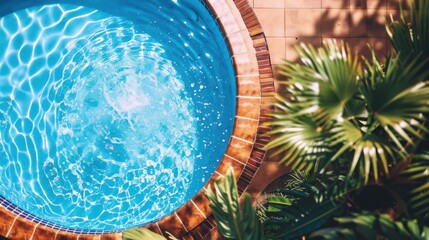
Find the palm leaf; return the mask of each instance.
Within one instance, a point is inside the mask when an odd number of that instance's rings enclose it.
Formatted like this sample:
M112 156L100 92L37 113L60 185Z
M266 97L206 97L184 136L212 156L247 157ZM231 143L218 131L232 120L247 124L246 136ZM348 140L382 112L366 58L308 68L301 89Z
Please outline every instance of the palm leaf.
M129 229L125 230L122 234L122 239L125 240L167 240L166 238L149 230L145 228L132 228L134 229Z
M311 169L313 165L330 151L330 146L328 141L326 140L329 126L325 124L326 114L319 112L301 112L301 110L306 111L309 109L295 107L291 107L290 99L277 95L277 101L276 106L279 111L272 114L274 120L270 123L273 128L270 134L277 136L266 145L266 149L273 149L272 156L282 154L280 161L287 165L299 170L306 169Z
M215 181L214 188L216 190L208 189L206 194L210 202L210 206L217 223L219 231L225 239L252 240L260 240L264 239L263 230L255 211L251 204L251 196L245 193L242 212L240 209L239 198L235 177L234 179L233 171L231 168L226 175L224 181L220 178Z
M391 19L390 23L386 24L386 29L395 51L399 54L399 58L402 64L406 64L411 60L410 56L414 57L412 59L416 59L420 62L429 59L429 2L426 0L419 0L418 9L414 1L410 1L410 18L406 19L401 4L400 7L401 19L397 20Z
M293 171L289 176L285 189L281 189L276 192L284 195L280 197L278 196L273 197L268 203L268 215L270 218L264 222L265 229L271 229L270 233L267 237L275 239L293 239L310 233L329 221L332 217L341 213L344 209L344 199L346 194L351 188L350 186L346 187L342 177L335 175L330 172L323 174L311 174L300 171Z
M415 156L412 163L408 165L406 169L402 173L401 171L400 177L407 179L412 183L409 188L408 194L406 197L408 201L409 212L415 217L422 220L427 222L429 219L429 157L428 153Z
M314 231L319 228L329 220L332 216L337 215L343 211L343 205L335 203L331 201L326 201L314 208L309 213L295 219L295 223L293 224L278 222L281 230L269 237L275 239L295 239L302 236L310 233ZM273 222L270 223L273 224Z
M387 166L401 158L401 153L397 151L395 147L384 140L379 135L363 131L363 126L357 126L351 121L346 120L335 128L331 129L334 139L336 139L335 144L341 146L338 150L332 157L330 163L341 158L348 163L349 168L348 179L355 175L356 170L360 172L356 176L364 176L364 183L367 183L370 179L370 175L375 182L379 182L379 174L387 175L389 170ZM329 166L328 164L325 168Z
M289 86L293 86L300 91L297 103L305 102L308 103L306 108L318 107L323 111L328 113L334 118L343 111L343 108L347 101L353 97L357 89L357 77L360 67L356 58L352 59L349 48L334 41L330 41L317 50L313 46L302 45L297 47L297 51L303 64L288 62L281 67L281 72L289 79L283 83ZM312 100L308 102L308 96Z
M377 236L382 236L390 240L398 240L409 239L420 240L427 239L426 228L420 228L416 220L392 221L389 216L384 214L380 215L364 212L366 213L356 213L348 217L341 217L335 219L336 224L332 227L320 229L310 235L310 239L322 239L331 240L342 239L346 240L363 239L378 239Z
M355 99L350 99L346 104L344 110L343 118L349 120L354 120L359 118L360 117L366 117L367 115L366 108L366 104L364 100L360 98L353 98Z
M370 124L369 129L376 129L379 125L384 132L401 151L403 155L409 155L410 153L407 149L408 146L412 146L416 143L415 139L422 139L424 135L427 131L424 125L425 121L424 114L429 113L429 87L428 82L423 81L429 73L428 69L424 69L426 63L417 62L416 60L412 61L406 66L400 66L393 60L388 58L383 68L376 59L374 53L372 63L367 62L367 67L364 75L362 79L362 85L360 90L367 104L369 117L371 121L367 122Z
M276 102L275 106L280 110L273 114L274 117L291 120L302 115L307 115L317 120L317 125L322 126L332 118L336 119L343 112L343 108L354 95L357 89L357 79L359 66L356 59L352 60L349 49L342 44L338 44L334 41L330 41L321 48L317 50L311 46L303 45L297 49L303 64L288 62L281 66L281 73L288 77L288 80L280 83L287 85L287 89L284 94L276 96Z

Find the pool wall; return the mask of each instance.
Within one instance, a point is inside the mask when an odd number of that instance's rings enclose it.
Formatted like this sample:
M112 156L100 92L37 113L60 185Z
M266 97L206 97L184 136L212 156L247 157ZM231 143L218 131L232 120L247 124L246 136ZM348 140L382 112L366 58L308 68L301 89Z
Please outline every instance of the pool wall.
M208 202L204 195L206 190L216 178L225 174L230 167L234 169L240 194L246 191L257 192L258 188L252 180L263 162L265 155L264 146L270 138L264 134L269 131L269 127L263 126L263 123L270 119L267 113L271 111L274 90L273 74L266 39L261 26L247 0L205 0L222 29L229 46L236 74L237 90L237 107L233 133L226 152L218 168L202 190L176 211L156 222L146 225L147 228L164 235L168 232L181 239L217 239L217 234L215 230L215 220L211 213ZM0 199L0 234L11 239L121 239L121 233L101 234L94 232L89 233L83 230L66 229L51 225L21 210L4 199Z

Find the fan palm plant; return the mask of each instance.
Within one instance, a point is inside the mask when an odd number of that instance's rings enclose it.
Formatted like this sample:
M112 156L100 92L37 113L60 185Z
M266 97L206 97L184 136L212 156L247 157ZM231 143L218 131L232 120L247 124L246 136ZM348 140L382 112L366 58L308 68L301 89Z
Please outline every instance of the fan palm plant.
M375 57L371 61L367 61L363 70L344 45L329 41L324 47L317 50L310 46L303 45L297 49L303 64L289 62L281 67L288 80L282 83L287 86L287 92L278 95L275 105L279 110L273 114L274 119L272 123L275 139L268 144L267 148L276 150L273 154L282 154L282 161L296 169L310 169L319 164L323 170L329 169L334 164L347 164L349 168L348 177L363 176L364 184L371 180L378 182L380 174L384 175L388 174L388 166L410 157L416 148L418 140L423 139L426 132L424 115L429 112L429 85L424 81L428 78L427 61L410 61L407 65L399 64L396 59L388 58L385 64L379 63Z
M395 52L394 57L387 57L382 64L373 53L371 59L364 59L362 65L357 57L352 55L346 44L334 42L329 42L319 49L306 45L296 47L302 63L286 62L281 68L281 73L288 78L283 83L286 87L286 91L276 95L275 110L271 124L273 139L266 147L281 157L281 162L302 173L301 178L308 172L316 182L308 182L306 177L299 179L299 184L279 190L280 194L269 199L263 226L266 239L290 239L309 234L318 229L311 237L318 239L373 239L378 235L393 239L429 239L427 226L429 222L429 155L426 151L429 145L426 139L428 131L429 95L429 0L419 0L418 8L411 1L411 17L408 21L401 10L401 21L391 21L386 27ZM227 211L220 212L221 205L212 204L218 223L228 227ZM245 206L242 215L253 216L249 208ZM217 197L223 196L222 189L217 189ZM230 204L229 199L224 197L223 204ZM333 171L335 181L328 180Z
M275 139L267 145L267 149L276 149L273 155L282 154L281 161L297 169L311 169L314 165L322 166L322 171L334 167L339 164L346 164L349 170L348 178L363 176L363 183L371 181L378 183L380 175L387 176L390 166L410 157L416 152L418 145L427 133L426 116L429 111L429 88L427 80L429 76L429 52L425 52L429 47L429 2L421 0L419 5L421 9L417 13L413 2L411 6L412 12L411 25L406 25L406 20L402 19L403 25L396 21L387 27L398 57L394 58L388 57L383 65L373 55L371 60L365 60L364 68L360 66L357 60L343 43L329 42L317 50L311 46L302 45L296 49L303 63L286 62L280 70L288 79L282 83L286 86L286 92L277 95L275 105L278 110L273 115L275 121L271 122Z

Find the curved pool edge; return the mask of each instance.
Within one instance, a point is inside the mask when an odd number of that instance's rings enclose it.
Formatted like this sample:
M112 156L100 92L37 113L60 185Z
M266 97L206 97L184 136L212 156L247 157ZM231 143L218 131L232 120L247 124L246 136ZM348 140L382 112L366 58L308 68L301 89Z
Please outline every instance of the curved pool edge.
M222 29L227 39L235 68L237 87L237 109L233 133L226 152L220 164L215 172L202 190L183 206L174 213L154 223L145 226L150 229L167 237L166 231L182 239L218 239L215 230L216 223L210 209L208 200L204 195L207 188L219 177L224 175L231 166L234 170L239 193L250 192L254 199L262 190L257 181L252 181L260 168L264 163L266 151L262 150L270 138L267 134L271 129L263 124L272 118L268 115L273 109L272 103L275 91L273 74L267 42L260 23L247 0L206 0L208 5ZM272 182L270 177L266 182Z
M237 108L232 137L230 139L227 150L217 169L203 189L190 200L174 212L158 221L145 226L153 231L164 235L168 232L181 239L216 239L209 234L215 227L215 221L211 213L208 202L204 195L205 191L217 177L224 175L231 166L234 170L240 194L249 189L256 189L252 180L265 158L264 145L269 141L269 136L263 135L271 129L263 124L270 118L267 113L273 109L271 103L275 89L267 42L261 26L247 0L205 0L212 13L221 27L226 38L231 52L236 75L237 91ZM30 220L28 216L0 204L0 235L13 239L99 239L103 240L116 239L121 239L121 233L116 233L100 235L94 234L84 234L63 230L58 230Z

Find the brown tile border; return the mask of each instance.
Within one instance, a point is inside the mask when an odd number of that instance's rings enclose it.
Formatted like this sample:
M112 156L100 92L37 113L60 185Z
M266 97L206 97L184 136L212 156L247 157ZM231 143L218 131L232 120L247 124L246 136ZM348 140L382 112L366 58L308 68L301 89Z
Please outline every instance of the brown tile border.
M223 13L227 10L228 14L215 15L224 32L227 37L236 72L237 88L237 109L233 135L230 140L228 148L224 157L219 166L205 187L209 187L215 179L224 174L231 166L234 170L240 194L250 188L253 197L257 195L255 189L259 189L257 183L253 184L252 180L263 162L266 153L263 149L269 138L266 134L271 128L261 125L271 118L268 114L273 108L271 103L275 89L273 75L267 42L261 26L247 0L207 0L209 7L214 13L219 12ZM196 206L206 217L202 222L192 229L187 228L183 233L177 236L183 239L220 239L215 227L215 220L208 206L208 201L204 196L205 188L192 199ZM183 211L181 207L177 212L179 217L187 218L179 213ZM247 30L242 30L243 22ZM232 26L232 22L236 22L237 26ZM246 42L237 44L238 40Z
M237 110L233 134L230 140L226 153L219 166L204 188L189 201L173 213L154 223L145 226L151 230L166 235L166 231L181 239L214 239L218 232L211 232L215 227L215 221L204 195L206 188L218 177L224 175L231 166L234 170L240 194L247 190L265 156L264 146L270 138L265 135L270 129L261 125L270 118L267 114L272 108L270 103L274 90L273 74L266 39L259 22L247 0L205 0L223 31L229 46L236 73L237 89ZM26 219L0 206L0 235L16 239L44 239L48 238L57 240L82 239L121 240L121 234L89 235L77 234L56 230Z

